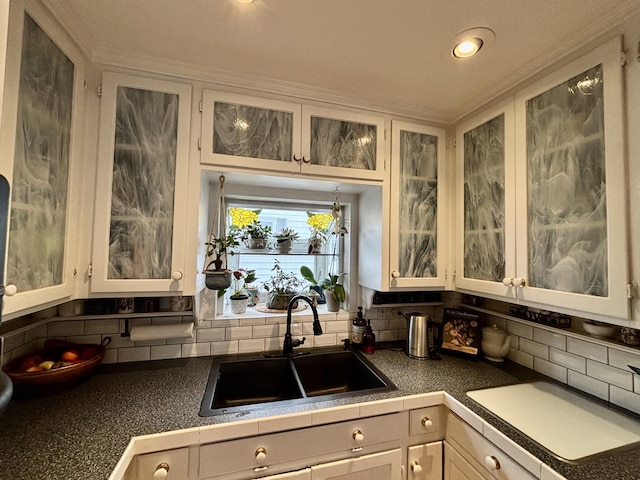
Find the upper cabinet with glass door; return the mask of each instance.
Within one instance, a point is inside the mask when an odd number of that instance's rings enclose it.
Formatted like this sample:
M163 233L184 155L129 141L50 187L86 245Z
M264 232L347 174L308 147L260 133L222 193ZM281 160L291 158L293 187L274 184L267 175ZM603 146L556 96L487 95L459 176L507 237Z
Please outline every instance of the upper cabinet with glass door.
M10 181L11 189L3 319L8 319L51 303L70 298L74 292L74 271L79 267L73 254L77 241L78 226L74 210L78 204L78 173L75 167L79 141L78 130L82 104L84 73L79 50L35 2L14 1L10 7L5 93L0 152L2 159L0 171Z
M185 257L186 239L187 193L191 99L191 89L189 85L107 72L103 77L100 122L98 179L96 190L96 201L91 292L183 292L186 274L196 276L196 268Z
M392 121L392 146L391 203L389 219L390 244L390 287L445 287L446 246L446 211L445 207L446 181L445 143L446 135L444 129Z
M466 121L457 127L456 138L456 222L457 239L456 246L456 288L514 298L516 293L512 286L516 268L515 221L515 196L514 117L513 100L509 100Z
M202 113L201 163L205 164L245 169L274 171L289 174L306 174L323 177L354 178L368 180L381 180L384 176L384 119L364 114L309 106L283 101L205 90L203 96Z
M514 107L508 102L459 126L457 130L457 182L459 207L456 288L514 298L520 303L545 309L550 308L605 320L629 319L629 303L627 298L628 262L626 219L622 68L619 62L621 48L620 39L615 39L517 93Z
M626 221L624 125L623 114L623 68L620 63L621 39L615 38L586 56L580 58L516 95L517 217L518 254L517 275L525 280L517 295L520 300L540 305L550 304L586 312L625 319L629 318L628 283L628 257Z

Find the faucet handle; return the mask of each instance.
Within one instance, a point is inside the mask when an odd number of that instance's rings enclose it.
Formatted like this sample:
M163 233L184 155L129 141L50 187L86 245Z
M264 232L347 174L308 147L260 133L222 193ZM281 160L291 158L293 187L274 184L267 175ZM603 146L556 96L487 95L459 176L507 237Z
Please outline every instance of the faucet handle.
M306 337L302 337L302 339L298 339L292 340L292 347L296 347L301 345L305 343Z

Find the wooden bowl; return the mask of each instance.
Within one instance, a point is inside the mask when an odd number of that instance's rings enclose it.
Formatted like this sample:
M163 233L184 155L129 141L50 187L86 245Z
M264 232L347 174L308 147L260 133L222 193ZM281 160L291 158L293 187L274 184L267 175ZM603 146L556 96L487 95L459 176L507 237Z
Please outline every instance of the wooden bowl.
M10 378L14 387L14 395L43 395L60 391L66 389L83 381L93 374L104 358L106 347L111 341L111 337L106 337L101 344L79 344L53 339L46 340L43 350L12 360L3 369ZM26 372L24 365L39 361L43 362L48 360L61 363L60 365L50 369L31 372ZM79 352L93 353L89 358L83 359L76 363L62 362L62 354L70 349Z

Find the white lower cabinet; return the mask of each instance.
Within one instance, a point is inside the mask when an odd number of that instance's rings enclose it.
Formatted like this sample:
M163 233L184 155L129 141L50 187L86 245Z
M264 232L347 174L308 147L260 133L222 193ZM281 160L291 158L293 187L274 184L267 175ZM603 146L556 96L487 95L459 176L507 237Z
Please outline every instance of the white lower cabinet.
M311 480L311 468L306 468L300 470L278 474L271 475L257 479L255 480Z
M443 478L443 462L442 441L408 447L407 466L407 480L439 480Z
M448 414L445 440L452 448L470 464L479 476L474 476L466 465L456 461L457 457L452 455L445 446L445 480L454 479L468 479L533 480L537 478L524 468L512 458L477 431L453 414Z
M312 475L312 480L327 480L331 479L340 480L401 480L402 476L402 457L400 448L392 450L360 457L322 464L311 467Z
M137 464L135 470L136 474L134 478L138 480L184 480L189 478L188 474L189 462L189 448L179 448L165 451L140 455L137 460Z
M485 480L485 477L477 470L461 455L449 444L445 440L444 445L444 480Z

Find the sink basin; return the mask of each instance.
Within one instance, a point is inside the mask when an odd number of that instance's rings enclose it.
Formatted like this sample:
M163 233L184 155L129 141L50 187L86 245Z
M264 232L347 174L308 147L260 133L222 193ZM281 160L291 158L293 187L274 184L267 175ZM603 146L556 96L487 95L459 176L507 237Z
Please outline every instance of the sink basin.
M200 416L206 416L251 411L259 408L288 406L300 403L327 400L352 395L385 391L395 389L395 385L378 370L360 353L352 351L331 350L323 351L304 352L290 357L267 357L260 355L219 357L214 360L200 411Z

